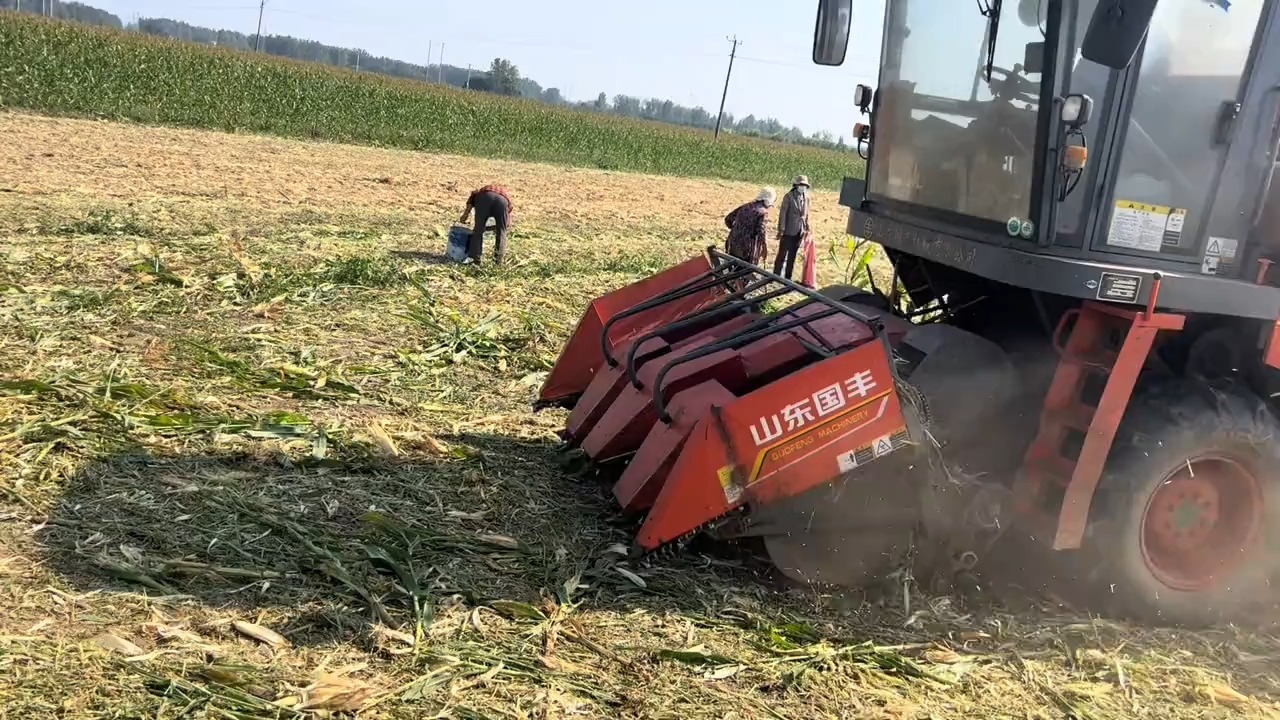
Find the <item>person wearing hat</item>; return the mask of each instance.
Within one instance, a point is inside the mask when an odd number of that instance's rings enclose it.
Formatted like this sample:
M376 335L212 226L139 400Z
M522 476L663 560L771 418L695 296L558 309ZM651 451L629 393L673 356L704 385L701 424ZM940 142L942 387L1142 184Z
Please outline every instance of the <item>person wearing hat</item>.
M736 208L725 217L725 225L730 229L726 242L726 252L734 257L756 265L760 264L767 255L767 229L769 210L775 203L777 193L771 188L766 187L762 189L755 199Z
M788 280L792 278L797 253L805 236L809 231L809 200L806 194L810 186L807 176L799 175L795 179L791 190L785 194L780 205L780 212L777 232L779 245L775 257L773 269L775 274L784 275Z

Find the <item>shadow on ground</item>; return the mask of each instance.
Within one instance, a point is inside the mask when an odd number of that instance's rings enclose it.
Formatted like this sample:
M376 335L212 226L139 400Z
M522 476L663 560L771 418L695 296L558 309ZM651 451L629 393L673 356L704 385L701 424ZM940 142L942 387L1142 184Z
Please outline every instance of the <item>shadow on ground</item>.
M434 439L433 450L385 458L312 459L244 453L198 454L161 458L134 451L88 467L68 483L64 496L35 538L45 564L79 592L105 591L98 601L115 604L109 623L148 622L160 596L178 596L203 608L204 624L269 617L268 626L295 646L375 650L381 626L407 637L431 625L435 609L464 608L451 627L482 605L514 620L516 632L498 637L506 652L530 653L530 638L567 603L577 606L573 616L623 634L625 645L594 646L593 653L617 663L622 654L680 647L678 635L698 626L700 637L732 654L809 653L863 652L872 645L915 654L953 645L1000 663L1006 658L1064 658L1069 669L1082 648L1125 648L1125 652L1161 658L1181 635L1115 624L1032 602L1019 607L948 597L913 597L908 608L781 587L750 556L690 552L649 565L630 562L619 551L635 528L615 513L605 484L566 475L552 442L474 433ZM1246 652L1261 658L1269 643L1224 631L1199 636L1209 665L1230 673ZM1269 675L1236 668L1238 688L1269 693ZM720 656L700 651L663 657L704 662ZM487 668L499 651L467 644Z
M441 253L422 251L396 250L388 253L395 257L405 260L428 265L458 265L459 263L450 259L447 255Z
M152 596L179 596L244 617L273 608L289 619L278 631L295 644L322 644L366 630L372 622L395 628L410 623L423 606L450 600L479 606L507 600L547 607L568 599L597 607L704 613L734 592L763 597L769 587L756 584L751 562L691 555L648 565L632 562L623 553L634 527L614 511L605 484L571 477L561 469L553 443L474 433L433 440L434 451L381 459L321 460L244 452L155 457L138 449L88 466L67 482L65 493L34 538L45 564L81 591L131 591Z

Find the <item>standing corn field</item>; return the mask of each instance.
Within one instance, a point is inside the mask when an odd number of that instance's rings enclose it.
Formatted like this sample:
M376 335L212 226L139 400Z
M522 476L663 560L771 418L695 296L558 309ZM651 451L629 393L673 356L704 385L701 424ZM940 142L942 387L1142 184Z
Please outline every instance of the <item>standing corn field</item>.
M715 144L707 132L550 106L529 100L502 97L217 48L6 13L0 15L0 101L5 107L188 127L259 133L670 175L776 182L793 174L796 167L810 168L816 185L835 189L843 176L862 172L857 155L749 138L726 138Z

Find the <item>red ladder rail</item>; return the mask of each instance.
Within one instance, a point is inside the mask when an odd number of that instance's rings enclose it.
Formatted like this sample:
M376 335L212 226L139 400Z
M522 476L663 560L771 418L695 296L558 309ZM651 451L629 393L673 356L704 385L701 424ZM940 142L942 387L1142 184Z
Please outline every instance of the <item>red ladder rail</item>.
M1064 314L1055 333L1054 344L1060 359L1042 407L1039 430L1024 456L1023 468L1014 486L1015 508L1038 536L1051 537L1054 550L1080 548L1088 520L1091 503L1123 414L1158 333L1162 330L1181 331L1185 318L1181 315L1138 310L1088 301L1081 308ZM1096 398L1087 397L1090 381L1096 378L1106 382ZM1067 445L1079 438L1078 451ZM1069 327L1071 332L1064 343L1059 341Z

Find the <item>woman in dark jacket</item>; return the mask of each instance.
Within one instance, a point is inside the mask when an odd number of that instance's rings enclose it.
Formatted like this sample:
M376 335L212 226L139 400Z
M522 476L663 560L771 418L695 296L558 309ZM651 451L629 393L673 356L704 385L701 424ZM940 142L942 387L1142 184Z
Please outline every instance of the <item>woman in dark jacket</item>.
M767 255L767 227L769 212L776 199L776 195L772 188L764 188L754 201L742 205L730 212L725 218L725 224L730 229L726 244L726 252L730 255L756 265L761 264Z

